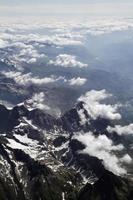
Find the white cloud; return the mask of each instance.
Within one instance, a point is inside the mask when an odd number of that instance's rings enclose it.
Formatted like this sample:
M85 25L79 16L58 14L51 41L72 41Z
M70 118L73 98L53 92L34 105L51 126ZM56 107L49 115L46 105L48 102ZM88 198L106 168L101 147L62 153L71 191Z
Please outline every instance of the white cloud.
M130 124L126 126L117 125L114 127L112 127L108 126L107 129L108 132L111 133L115 132L119 135L133 135L133 124Z
M118 20L114 20L107 19L109 20L87 20L87 22L81 20L77 21L78 20L59 21L55 20L40 22L35 22L27 25L27 22L22 24L20 22L17 24L6 24L0 25L1 28L0 33L0 48L4 48L5 55L4 55L4 59L8 58L7 59L13 64L17 67L23 64L28 63L32 63L36 62L40 59L45 57L45 51L43 54L40 50L40 47L47 45L54 45L58 47L66 46L71 45L73 46L78 45L83 45L86 34L90 33L96 35L113 32L114 31L119 31L124 30L133 29L133 20L129 19ZM57 56L55 60L49 62L64 67L77 67L82 68L87 66L87 64L77 61L75 56L64 54L60 54L62 55ZM48 29L48 34L43 34L38 31L41 29ZM3 55L0 55L0 59L2 59ZM50 31L50 36L49 34Z
M89 123L89 119L87 119L83 109L79 109L81 110L78 110L78 112L80 119L80 125L86 125L84 124Z
M11 52L9 56L8 57L8 58L11 62L12 63L16 66L22 65L24 63L33 63L37 61L37 59L44 58L45 56L45 54L41 54L36 50L34 46L22 43L23 42L16 42L12 44L8 46L8 47L12 53Z
M32 24L31 26L29 24L29 28L30 32L29 34L24 34L23 32L24 30L19 29L19 35L18 33L14 35L12 34L5 34L5 33L0 36L0 38L2 38L8 40L12 40L11 44L13 45L13 44L18 42L25 43L26 40L28 45L32 43L32 45L42 44L47 45L68 46L66 45L82 45L82 41L80 41L80 38L75 38L74 36L70 38L66 37L66 35L54 34L54 32L51 36L37 33L32 33ZM36 29L38 30L41 26L45 31L45 28L47 28L47 24L46 27L44 24L43 28L40 24L40 27L38 26L33 27L36 31ZM24 26L25 29L28 27ZM23 28L23 25L22 26ZM31 28L31 31L30 29Z
M41 77L35 76L33 78L32 73L28 73L24 74L22 72L18 71L19 72L12 71L8 72L2 71L1 73L7 77L8 78L13 79L18 85L27 86L32 85L36 85L40 86L38 85L50 84L55 83L61 81L63 83L70 84L68 85L75 86L81 86L85 84L87 80L88 79L77 77L79 78L73 78L69 80L68 78L68 81L65 77L61 76L57 77L57 76L52 75L49 77L39 78Z
M121 159L120 159L116 156L114 152L119 152L123 150L124 148L124 146L122 144L118 145L115 146L111 140L104 135L94 136L93 133L89 132L89 133L82 134L80 133L75 135L74 138L75 139L76 139L85 145L85 149L84 150L79 152L79 153L83 153L88 154L91 156L93 156L103 160L103 163L107 169L108 169L116 174L120 175L121 174L125 174L126 172L126 170L121 166L126 160L127 162L129 161L129 157L127 157L127 155Z
M1 72L8 78L10 78L14 80L17 84L27 86L34 84L35 85L40 85L54 83L59 81L62 80L64 81L64 77L60 76L61 77L52 76L48 77L40 78L36 76L37 77L32 77L32 74L31 73L23 74L20 72L15 72L12 71L8 72Z
M81 45L82 43L80 38L76 38L73 36L66 37L66 35L62 35L53 33L53 34L49 36L48 34L46 35L38 33L34 33L32 33L34 28L37 32L38 32L39 25L37 26L29 25L29 31L31 32L26 33L27 27L28 26L20 25L13 25L12 30L14 31L9 31L10 27L7 26L6 28L3 26L0 31L0 48L4 49L4 55L0 55L0 59L8 59L9 62L18 68L20 68L23 64L27 63L28 64L36 62L40 59L44 58L46 57L45 53L42 53L42 49L40 52L40 48L44 47L47 45L55 46L60 47L70 45ZM83 65L83 64L79 62L76 63L81 66ZM44 25L44 27L43 25L44 31L47 26Z
M0 40L0 48L5 48L8 44L8 42L1 39Z
M97 119L99 117L112 120L117 120L121 119L121 115L118 113L117 112L118 105L114 105L106 104L102 102L100 102L110 97L112 95L108 94L105 90L95 91L97 90L92 90L88 92L84 95L82 96L78 99L79 103L80 101L84 102L84 109L88 112L89 116L93 119Z
M132 20L128 20L124 19L125 20L118 20L110 19L108 20L104 19L102 20L96 20L92 22L91 21L89 26L88 24L88 31L87 29L86 33L90 33L92 35L99 36L97 35L107 34L112 33L110 32L121 31L131 29L133 28L133 22Z
M82 78L78 77L79 78L73 78L69 80L68 81L69 85L74 86L80 86L84 85L87 81L87 79L86 78Z
M78 45L82 45L82 42L80 40L72 39L64 37L60 37L60 35L54 35L50 37L48 36L40 36L38 37L34 36L37 38L32 38L31 41L38 42L51 45L62 46L75 45L73 46Z
M12 64L17 67L22 67L20 66L24 63L32 63L37 61L38 59L46 57L44 53L40 53L35 45L36 44L30 44L30 41L29 43L28 38L30 34L24 35L23 36L23 32L22 32L18 34L12 33L8 34L6 33L2 33L0 36L0 48L3 48L5 53L4 54L2 57L0 55L0 59L4 59L2 58L6 59L4 60L8 59L8 61Z
M76 40L80 40L79 41L83 38L83 35L79 34L81 33L75 32L72 30L71 30L70 26L68 29L61 29L63 28L58 29L54 29L53 32L58 33L57 35L60 37L65 38Z
M126 154L119 160L124 163L129 164L132 162L132 158L127 154Z
M53 64L54 65L63 67L67 68L71 68L76 67L81 68L88 67L86 66L88 65L76 60L76 56L74 56L66 54L61 54L57 56L55 60L56 61L50 61L49 64Z
M34 108L32 109L37 108L43 110L50 110L50 107L49 106L45 104L45 94L42 92L38 93L35 93L32 97L31 99L26 100L26 102L25 102L27 107L30 108Z

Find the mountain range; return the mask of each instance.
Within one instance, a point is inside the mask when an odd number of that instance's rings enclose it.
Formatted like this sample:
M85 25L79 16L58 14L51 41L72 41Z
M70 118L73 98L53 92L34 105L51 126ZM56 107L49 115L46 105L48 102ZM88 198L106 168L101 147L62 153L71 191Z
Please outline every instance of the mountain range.
M0 199L3 200L70 200L132 200L133 192L133 181L126 176L120 176L113 173L105 167L101 159L97 157L81 153L80 152L85 149L85 145L76 138L76 135L80 132L87 133L92 131L96 138L99 135L105 135L115 141L119 144L122 140L119 135L108 134L107 127L113 125L110 120L102 118L92 119L88 114L84 108L84 102L79 102L71 109L58 118L56 118L39 109L28 109L25 103L22 104L9 109L2 105L0 105L0 183ZM86 124L82 124L79 113L80 110L84 110L86 120Z

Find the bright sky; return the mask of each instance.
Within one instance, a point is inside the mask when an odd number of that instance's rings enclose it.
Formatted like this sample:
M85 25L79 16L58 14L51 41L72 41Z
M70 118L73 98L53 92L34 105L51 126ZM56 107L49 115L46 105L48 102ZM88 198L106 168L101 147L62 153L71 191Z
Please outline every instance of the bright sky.
M77 15L81 15L96 16L107 17L105 16L114 17L133 17L133 0L20 0L0 0L0 17L5 18L12 17L12 18L25 16L26 17L32 17L30 16L37 17L41 17L47 15Z

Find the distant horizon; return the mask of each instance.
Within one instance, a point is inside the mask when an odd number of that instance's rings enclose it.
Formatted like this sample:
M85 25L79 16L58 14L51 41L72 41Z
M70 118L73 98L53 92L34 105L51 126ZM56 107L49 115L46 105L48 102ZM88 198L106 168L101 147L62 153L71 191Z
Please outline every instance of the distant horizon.
M24 0L23 2L19 1L13 0L12 1L6 0L3 2L0 0L0 19L6 20L10 19L37 18L42 18L47 16L52 17L62 17L64 16L69 18L72 17L80 17L84 16L96 18L110 17L121 18L132 18L133 16L133 2L130 0L126 1L122 0L118 0L114 1L115 0L110 0L107 2L104 0L81 0L76 0L78 1L73 0L69 0L66 2L63 0L62 1L58 0L52 1L54 0L48 0L50 1L45 0L45 4L43 0L39 0L37 3L35 0L29 0L28 2Z

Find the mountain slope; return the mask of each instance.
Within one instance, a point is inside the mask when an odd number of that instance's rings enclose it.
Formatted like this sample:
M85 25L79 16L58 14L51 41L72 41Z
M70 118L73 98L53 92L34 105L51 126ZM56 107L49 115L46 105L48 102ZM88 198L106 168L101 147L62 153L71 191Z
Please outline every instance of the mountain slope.
M124 199L132 200L133 190L133 183L130 182L123 178L116 176L112 173L108 171L105 171L100 178L94 185L86 184L86 186L81 190L79 195L78 200L108 200L126 200Z
M0 125L0 200L19 200L65 200L91 200L95 199L102 200L116 200L114 199L130 200L133 191L132 184L127 180L117 176L106 170L101 160L96 157L86 154L79 154L78 152L83 150L86 147L74 137L78 131L92 131L96 134L106 134L105 128L112 123L107 120L99 118L97 120L93 120L86 114L86 124L81 124L80 121L79 111L83 106L82 101L71 110L67 112L61 117L57 119L38 109L29 110L23 105L17 106L10 110L1 104L0 109L0 119L2 123ZM108 192L113 195L112 196L108 195ZM120 195L120 194L122 194L122 199Z

